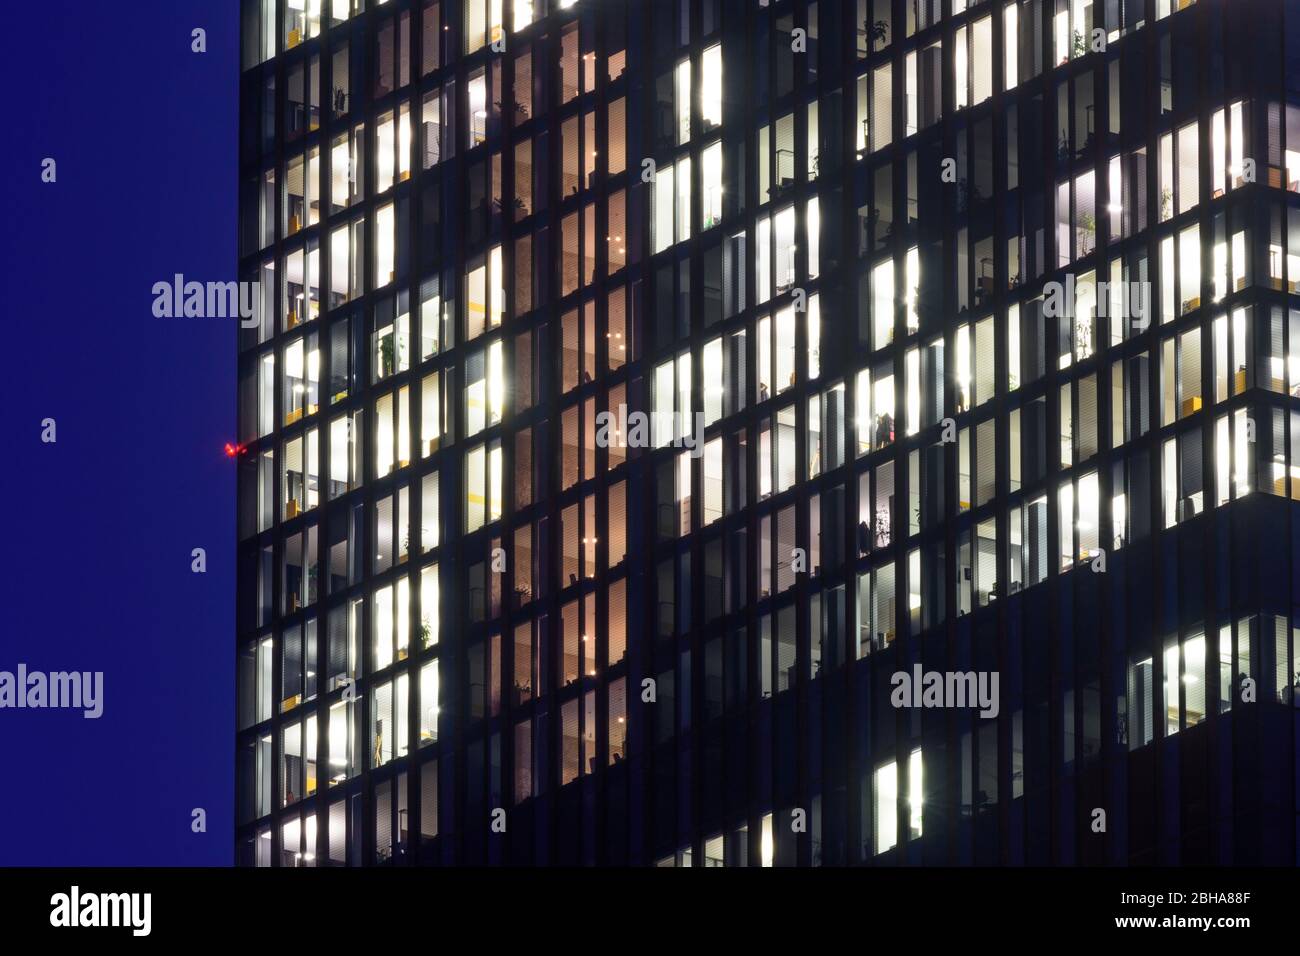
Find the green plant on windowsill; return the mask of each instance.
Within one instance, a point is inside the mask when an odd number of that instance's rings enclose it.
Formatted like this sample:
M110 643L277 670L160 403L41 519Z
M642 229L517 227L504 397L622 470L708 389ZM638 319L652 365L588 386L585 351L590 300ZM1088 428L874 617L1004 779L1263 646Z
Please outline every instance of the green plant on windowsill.
M1160 199L1160 214L1162 220L1170 217L1171 213L1172 195L1172 191L1167 187L1161 190Z
M426 649L431 646L431 625L426 621L421 621L420 626L420 632L422 644L422 648Z
M395 351L394 347L393 336L389 334L380 339L381 373L381 377L387 377L393 374L395 366Z

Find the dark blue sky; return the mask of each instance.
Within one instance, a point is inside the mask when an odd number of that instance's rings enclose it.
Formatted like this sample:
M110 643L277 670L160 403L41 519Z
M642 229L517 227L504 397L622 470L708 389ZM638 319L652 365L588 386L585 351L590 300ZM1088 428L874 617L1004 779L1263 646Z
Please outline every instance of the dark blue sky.
M155 319L150 287L178 272L199 281L235 279L238 53L238 4L232 0L142 0L110 4L12 3L5 11L3 184L3 374L0 378L0 425L7 451L0 468L7 531L0 560L0 669L105 671L104 717L86 721L79 712L0 710L0 865L224 865L232 860L234 465L221 450L235 435L235 319ZM57 444L41 444L41 422L47 416L57 420ZM191 833L190 813L197 806L207 810L207 833ZM207 551L207 574L191 573L191 549ZM43 158L57 160L57 183L40 182ZM193 28L207 30L207 53L190 50Z

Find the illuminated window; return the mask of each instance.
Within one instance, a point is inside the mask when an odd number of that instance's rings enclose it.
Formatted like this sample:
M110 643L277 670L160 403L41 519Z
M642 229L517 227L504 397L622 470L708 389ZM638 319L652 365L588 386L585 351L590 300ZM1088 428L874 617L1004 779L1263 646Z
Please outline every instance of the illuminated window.
M502 509L502 467L501 448L498 440L470 449L465 456L465 515L466 533L475 531L486 523L499 520Z
M702 158L702 207L702 230L707 230L720 222L723 215L723 145L719 142L705 148Z
M407 718L408 710L409 676L403 672L395 681L386 682L375 687L371 695L370 710L371 719L368 746L368 767L377 768L396 758L406 756L409 744L409 724Z
M329 199L331 215L338 212L364 199L363 160L364 136L364 124L358 124L348 133L341 134L332 139Z
M483 69L479 69L469 77L467 87L467 107L470 112L466 126L468 148L472 148L486 142L487 132L488 106L486 80Z
M439 700L439 662L435 660L420 669L419 682L419 695L420 736L419 745L422 747L436 742L438 738Z
M898 802L900 794L898 765L895 760L875 769L873 781L875 831L875 853L880 854L894 847L898 840ZM906 791L908 811L907 821L911 840L922 836L923 799L923 765L921 749L911 751L907 761Z
M316 429L310 429L305 436L299 436L285 443L283 455L282 488L282 515L284 520L289 520L308 510L315 508L319 502L318 487L318 433Z
M674 89L676 145L682 145L690 141L691 83L691 66L689 60L684 60L678 64L674 72Z
M320 32L320 24L321 0L287 0L285 11L285 34L284 49L288 50L294 48L307 39L317 37ZM274 10L274 2L268 5Z
M296 340L286 347L284 369L285 374L283 398L284 406L284 425L291 425L305 416L314 415L319 408L320 354L316 346L317 337L313 334Z
M465 361L464 376L465 385L464 394L466 425L466 437L471 437L485 428L500 422L503 412L505 384L504 380L503 343L498 339L485 348L470 353Z
M503 36L502 0L465 0L464 13L465 53L472 53L487 44L499 42ZM516 8L514 29L520 29L520 13ZM529 10L529 20L524 21L525 25L532 18Z
M471 341L485 331L499 326L503 320L505 299L502 269L502 252L500 246L494 246L489 250L485 261L482 256L467 271L465 279L466 305L466 340Z

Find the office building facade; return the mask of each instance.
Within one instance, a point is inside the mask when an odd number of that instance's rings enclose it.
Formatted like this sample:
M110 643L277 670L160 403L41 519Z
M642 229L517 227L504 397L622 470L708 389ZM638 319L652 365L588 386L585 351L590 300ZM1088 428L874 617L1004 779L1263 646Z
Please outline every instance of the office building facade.
M1295 863L1297 832L1295 687L1300 686L1300 621L1294 603L1300 523L1300 105L1300 10L1274 0L245 0L242 9L239 277L258 284L257 320L239 332L236 857L240 865L769 865Z

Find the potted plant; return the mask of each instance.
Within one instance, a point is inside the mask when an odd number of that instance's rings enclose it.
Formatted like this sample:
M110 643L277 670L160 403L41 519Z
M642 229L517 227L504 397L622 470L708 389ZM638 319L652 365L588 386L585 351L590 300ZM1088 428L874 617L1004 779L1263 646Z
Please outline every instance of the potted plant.
M394 360L395 356L393 337L391 333L383 336L380 340L381 372L381 377L386 377L393 374L395 366Z
M1093 249L1095 242L1096 222L1094 214L1084 212L1079 217L1080 228L1085 234L1081 240L1081 255L1089 254Z

